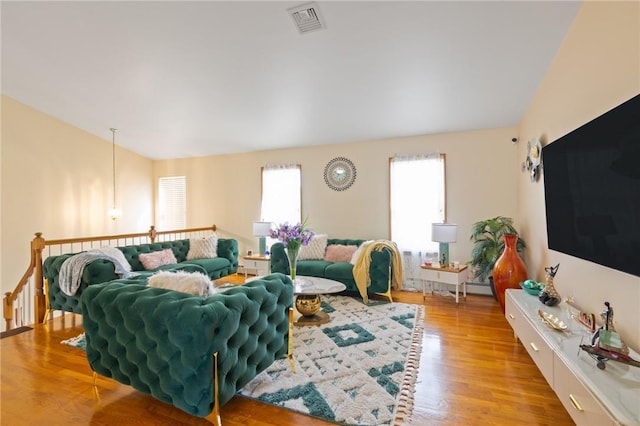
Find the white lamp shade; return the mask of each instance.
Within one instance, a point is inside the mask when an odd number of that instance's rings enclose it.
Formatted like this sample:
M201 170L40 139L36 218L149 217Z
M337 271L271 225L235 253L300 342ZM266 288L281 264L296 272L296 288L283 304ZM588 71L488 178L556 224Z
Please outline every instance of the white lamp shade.
M432 223L432 241L436 242L445 243L452 243L456 242L457 232L457 225L453 224L439 223Z
M262 237L270 236L271 234L271 230L272 222L253 222L253 236Z

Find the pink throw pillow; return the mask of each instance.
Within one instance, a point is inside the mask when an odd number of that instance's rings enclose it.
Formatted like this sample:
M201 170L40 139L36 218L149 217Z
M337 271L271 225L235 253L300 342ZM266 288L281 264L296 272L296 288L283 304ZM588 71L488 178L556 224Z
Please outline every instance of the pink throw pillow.
M146 270L156 269L157 268L164 265L177 264L177 260L172 250L170 249L165 249L165 250L148 253L143 253L139 255L139 259L142 264Z
M352 245L343 245L338 244L334 245L328 245L325 254L324 260L330 262L350 262L353 255L359 246Z

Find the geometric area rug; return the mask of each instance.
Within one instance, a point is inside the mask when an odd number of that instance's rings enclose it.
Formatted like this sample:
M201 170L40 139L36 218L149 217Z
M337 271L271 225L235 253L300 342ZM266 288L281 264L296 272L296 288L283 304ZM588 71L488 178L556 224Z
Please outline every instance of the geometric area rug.
M240 391L239 395L343 425L405 425L410 423L413 406L413 397L422 344L424 306L371 300L367 306L361 300L345 296L322 295L322 309L330 315L331 322L320 326L294 327L293 352L297 373L292 373L288 359L278 360L255 378Z
M293 327L293 353L297 372L293 374L288 359L276 360L271 366L257 376L237 394L249 398L342 425L410 425L413 408L413 397L421 354L424 316L424 306L371 300L367 306L361 300L346 296L322 295L322 309L331 316L330 322L319 326ZM61 343L87 350L84 333Z

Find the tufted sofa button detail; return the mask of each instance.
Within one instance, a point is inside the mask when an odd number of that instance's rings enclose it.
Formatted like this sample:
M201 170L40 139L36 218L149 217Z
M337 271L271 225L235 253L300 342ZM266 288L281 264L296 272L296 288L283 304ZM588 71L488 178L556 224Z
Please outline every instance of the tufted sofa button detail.
M289 328L288 311L292 306L293 292L291 280L282 274L274 274L263 279L230 289L226 292L204 298L133 283L110 282L92 285L85 289L81 298L83 322L87 337L87 358L92 369L102 375L116 380L194 415L205 417L213 408L213 353L218 352L219 400L222 406L242 387L273 362L287 353Z
M139 254L171 248L179 264L173 265L165 265L160 269L183 270L190 272L198 271L207 274L212 280L237 272L238 266L238 245L237 240L219 238L218 243L217 258L186 260L189 249L189 240L185 239L151 244L143 244L117 247L123 252L124 256L130 264L133 272L139 274L135 279L120 279L116 273L113 263L105 260L96 260L87 265L83 272L80 287L75 296L69 296L60 291L59 276L63 262L75 254L66 254L47 257L43 263L43 274L48 284L49 309L60 310L82 314L80 299L84 290L90 285L117 280L124 283L146 282L146 279L156 270L146 271L139 259Z
M327 262L323 260L300 260L296 272L300 275L307 275L336 280L344 284L349 292L358 292L353 273L353 264L346 262ZM369 276L371 284L368 288L369 293L385 294L389 291L392 275L392 252L385 247L382 251L375 251L371 253ZM271 246L271 272L289 274L289 265L283 243L278 242ZM345 245L361 245L365 240L359 239L328 239L328 245L340 244Z

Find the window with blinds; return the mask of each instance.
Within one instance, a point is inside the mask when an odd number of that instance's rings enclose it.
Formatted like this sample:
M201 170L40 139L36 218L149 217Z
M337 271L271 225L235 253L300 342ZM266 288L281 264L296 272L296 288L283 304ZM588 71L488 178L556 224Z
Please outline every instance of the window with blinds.
M157 221L157 229L162 230L174 230L186 228L186 176L174 176L172 177L163 177L159 178L158 190Z

